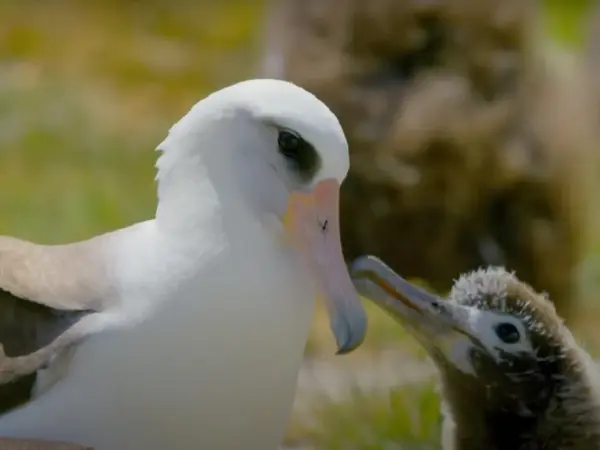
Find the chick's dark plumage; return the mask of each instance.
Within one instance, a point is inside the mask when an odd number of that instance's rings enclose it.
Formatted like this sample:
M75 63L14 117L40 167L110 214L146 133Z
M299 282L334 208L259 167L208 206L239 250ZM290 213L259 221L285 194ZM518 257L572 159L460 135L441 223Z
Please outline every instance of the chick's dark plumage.
M406 281L377 258L367 257L356 260L351 269L357 289L405 326L426 350L438 369L441 381L442 408L444 413L443 450L590 450L600 448L600 378L595 365L587 353L579 346L547 297L537 293L513 274L501 268L482 269L460 276L446 301Z
M485 269L463 275L455 284L448 300L484 311L490 311L514 317L523 322L532 351L512 354L505 351L497 360L485 352L474 352L472 356L475 374L465 374L447 362L439 364L442 381L442 394L445 405L445 438L444 449L465 450L477 449L522 450L546 449L551 450L588 450L600 448L600 385L596 367L587 353L579 347L547 298L535 292L531 288L503 269Z

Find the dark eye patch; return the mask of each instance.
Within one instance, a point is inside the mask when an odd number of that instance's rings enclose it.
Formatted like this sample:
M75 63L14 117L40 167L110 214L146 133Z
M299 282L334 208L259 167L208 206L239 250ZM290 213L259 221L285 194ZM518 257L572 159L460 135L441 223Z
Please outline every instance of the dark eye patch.
M285 158L289 162L291 167L304 182L310 181L318 171L320 166L320 158L313 146L294 131L282 129L278 134L278 145L279 151Z

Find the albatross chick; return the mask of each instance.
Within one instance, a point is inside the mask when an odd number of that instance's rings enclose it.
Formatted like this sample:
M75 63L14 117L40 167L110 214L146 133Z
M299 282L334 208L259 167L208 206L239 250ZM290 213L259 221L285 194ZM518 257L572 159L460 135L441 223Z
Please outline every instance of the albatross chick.
M547 298L537 293L510 273L501 268L481 269L461 276L455 283L448 299L444 300L409 283L376 258L368 256L359 258L353 263L352 272L358 290L402 323L427 351L440 373L444 420L442 437L444 450L596 450L600 448L600 385L595 366L587 353L579 347Z

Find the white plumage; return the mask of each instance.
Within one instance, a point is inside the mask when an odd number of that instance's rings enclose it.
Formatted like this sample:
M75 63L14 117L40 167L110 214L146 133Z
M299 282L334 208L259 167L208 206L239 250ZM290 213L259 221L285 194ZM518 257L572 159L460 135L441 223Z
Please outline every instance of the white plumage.
M27 302L33 301L61 310L93 309L37 353L36 361L56 357L38 381L38 396L23 407L0 417L0 436L62 440L92 446L97 450L274 449L280 444L291 409L299 369L312 317L316 286L322 291L332 314L332 326L342 353L359 346L365 331L365 317L342 260L339 239L337 194L349 166L347 143L337 119L325 105L303 89L281 80L250 80L220 90L196 104L171 130L159 149L162 153L157 163L158 203L156 218L84 242L47 248L12 239L0 243L0 287ZM312 171L299 157L282 154L280 140L287 129L318 156ZM18 358L4 357L0 369L10 363L19 375ZM11 275L12 262L20 258L20 272ZM76 342L74 351L63 350L69 342Z

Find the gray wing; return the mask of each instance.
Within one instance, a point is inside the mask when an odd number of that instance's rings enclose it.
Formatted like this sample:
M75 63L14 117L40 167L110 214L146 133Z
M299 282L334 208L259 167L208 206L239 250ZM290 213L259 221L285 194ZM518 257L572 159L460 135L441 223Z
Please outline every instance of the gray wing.
M37 371L45 365L63 346L52 347L59 337L64 336L68 330L88 315L97 312L92 310L59 310L45 305L20 298L0 288L0 345L2 350L0 354L0 415L27 401L31 398L37 377ZM76 341L71 342L67 341L65 345Z
M30 374L21 376L9 382L0 385L0 415L5 413L25 403L31 399L37 378L37 373L35 372Z
M13 358L30 354L50 344L59 336L84 317L96 311L89 310L59 310L45 305L20 298L0 288L0 341L5 357Z

